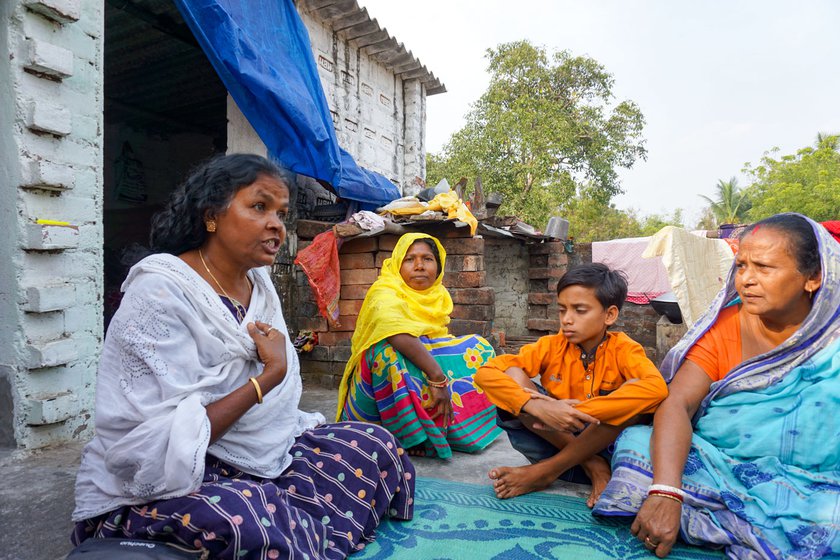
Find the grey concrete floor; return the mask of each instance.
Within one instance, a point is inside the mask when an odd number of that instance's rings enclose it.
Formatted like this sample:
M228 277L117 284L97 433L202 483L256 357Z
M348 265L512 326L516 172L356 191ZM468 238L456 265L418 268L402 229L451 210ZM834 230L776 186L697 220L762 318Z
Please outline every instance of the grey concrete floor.
M70 518L73 507L73 486L83 444L75 443L37 451L0 453L0 560L62 560L71 549L69 538L72 525ZM490 484L487 474L492 467L501 465L514 466L526 464L524 458L511 448L506 437L502 436L481 453L471 455L458 453L448 461L430 458L412 458L418 475L463 482ZM337 399L337 390L311 386L304 389L300 409L311 411L321 411L330 422L334 416ZM547 491L553 493L585 497L589 487L556 481Z

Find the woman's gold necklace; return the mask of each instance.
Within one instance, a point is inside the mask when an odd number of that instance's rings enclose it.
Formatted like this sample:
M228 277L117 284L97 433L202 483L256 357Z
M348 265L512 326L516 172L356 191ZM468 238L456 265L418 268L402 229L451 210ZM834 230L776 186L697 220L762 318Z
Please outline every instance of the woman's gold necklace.
M201 249L198 249L200 259L205 269L221 291L223 296L234 306L236 316L240 324L243 320L247 310L239 301L229 296L228 294L217 279L210 270L203 256ZM246 280L251 290L253 289L250 279L246 276Z

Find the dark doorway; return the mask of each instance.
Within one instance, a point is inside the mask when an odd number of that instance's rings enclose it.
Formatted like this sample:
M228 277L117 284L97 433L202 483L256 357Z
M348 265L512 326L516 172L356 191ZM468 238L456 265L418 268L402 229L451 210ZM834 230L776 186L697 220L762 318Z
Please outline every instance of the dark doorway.
M151 216L164 204L175 187L196 164L216 153L225 152L227 143L226 90L171 0L105 0L104 106L104 202L105 320L107 325L120 300L120 287L128 270L147 250Z

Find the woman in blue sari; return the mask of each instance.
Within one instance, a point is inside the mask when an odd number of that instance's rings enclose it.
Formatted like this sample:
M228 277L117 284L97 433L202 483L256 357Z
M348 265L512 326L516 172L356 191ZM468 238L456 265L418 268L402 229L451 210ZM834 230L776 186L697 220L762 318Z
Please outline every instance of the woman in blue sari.
M797 214L782 214L757 223L746 231L725 287L706 314L698 320L663 362L662 373L669 382L669 396L656 412L653 427L631 427L619 438L613 458L613 477L593 510L597 515L636 516L630 530L649 551L665 558L679 535L692 544L723 548L731 558L817 558L840 554L840 393L840 246L819 224Z

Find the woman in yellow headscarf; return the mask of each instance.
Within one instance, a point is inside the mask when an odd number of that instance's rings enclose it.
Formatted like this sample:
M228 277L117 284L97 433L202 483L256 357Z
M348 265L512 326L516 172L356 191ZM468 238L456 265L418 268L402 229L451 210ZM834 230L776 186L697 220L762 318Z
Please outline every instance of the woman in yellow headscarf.
M446 254L438 239L425 234L413 233L401 236L389 258L383 264L380 276L368 291L358 317L352 341L352 351L340 386L337 420L356 420L380 424L390 430L411 453L449 458L453 451L473 452L484 448L501 433L495 422L495 408L473 381L473 375L484 362L495 355L489 343L477 334L454 338L446 329L453 306L451 297L442 283Z

